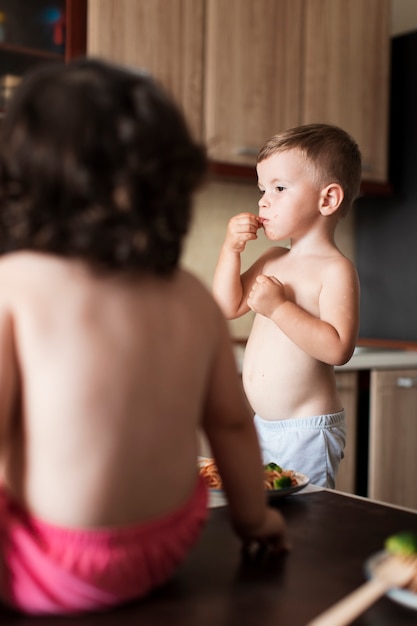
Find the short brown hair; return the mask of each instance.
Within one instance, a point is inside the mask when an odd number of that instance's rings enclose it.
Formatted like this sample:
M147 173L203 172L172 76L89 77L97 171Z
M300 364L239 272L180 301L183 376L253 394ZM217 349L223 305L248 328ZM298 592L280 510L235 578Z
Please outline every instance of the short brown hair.
M317 123L299 126L282 132L268 139L261 148L257 157L257 164L272 155L296 148L301 152L312 169L319 185L324 186L336 181L341 186L344 192L344 198L340 208L342 215L346 214L359 194L361 179L361 154L357 143L347 132L338 126Z

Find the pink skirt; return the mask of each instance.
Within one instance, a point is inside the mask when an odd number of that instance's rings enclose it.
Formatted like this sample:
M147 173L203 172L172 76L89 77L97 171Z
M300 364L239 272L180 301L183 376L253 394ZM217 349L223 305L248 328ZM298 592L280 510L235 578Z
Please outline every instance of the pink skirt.
M134 599L142 597L171 578L199 537L207 517L207 488L199 477L196 488L189 500L180 508L164 518L133 526L104 529L68 529L52 525L31 516L9 497L4 489L0 489L0 596L4 603L22 612L33 615L60 614L75 614L90 611L101 611Z

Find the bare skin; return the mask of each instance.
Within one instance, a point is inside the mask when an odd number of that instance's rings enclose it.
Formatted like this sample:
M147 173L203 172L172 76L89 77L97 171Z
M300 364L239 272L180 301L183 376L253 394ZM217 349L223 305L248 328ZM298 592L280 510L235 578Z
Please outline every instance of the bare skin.
M189 497L196 481L197 429L202 426L221 470L235 528L245 542L258 541L280 549L285 541L284 521L278 512L266 507L260 453L250 414L239 386L230 341L222 315L206 289L191 275L179 269L170 280L145 275L131 279L118 275L96 276L81 263L35 253L14 253L0 259L0 448L3 478L8 490L33 514L49 522L68 527L99 527L137 523L164 515L182 505Z
M230 220L213 280L213 292L226 317L231 320L253 310L256 315L246 348L243 369L244 386L251 406L264 420L280 420L335 413L343 408L335 385L334 366L347 362L353 353L359 328L359 287L357 274L353 265L338 249L334 240L335 229L340 218L338 211L343 198L343 190L337 183L319 187L299 150L293 149L270 156L258 164L258 178L261 197L259 204L259 216L249 213L238 214ZM290 249L277 245L268 250L241 276L241 254L249 241L256 239L260 227L271 241L291 239Z

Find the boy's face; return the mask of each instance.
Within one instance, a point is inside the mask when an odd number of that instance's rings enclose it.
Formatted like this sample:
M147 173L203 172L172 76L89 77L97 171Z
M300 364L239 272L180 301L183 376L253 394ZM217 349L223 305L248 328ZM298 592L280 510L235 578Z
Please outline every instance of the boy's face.
M259 214L266 236L272 240L278 240L301 237L309 231L320 216L319 204L320 190L313 177L312 169L298 149L291 149L280 153L273 155L257 164L258 186L262 194L258 203L259 209Z

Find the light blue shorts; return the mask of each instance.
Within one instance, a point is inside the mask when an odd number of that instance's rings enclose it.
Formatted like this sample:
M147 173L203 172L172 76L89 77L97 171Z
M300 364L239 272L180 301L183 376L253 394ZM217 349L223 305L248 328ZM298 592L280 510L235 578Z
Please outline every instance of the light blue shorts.
M258 436L264 463L274 462L286 469L292 469L307 475L312 484L334 489L336 475L340 462L344 455L343 451L345 446L346 436L345 412L343 410L337 413L326 415L273 421L265 420L257 415L253 417Z

